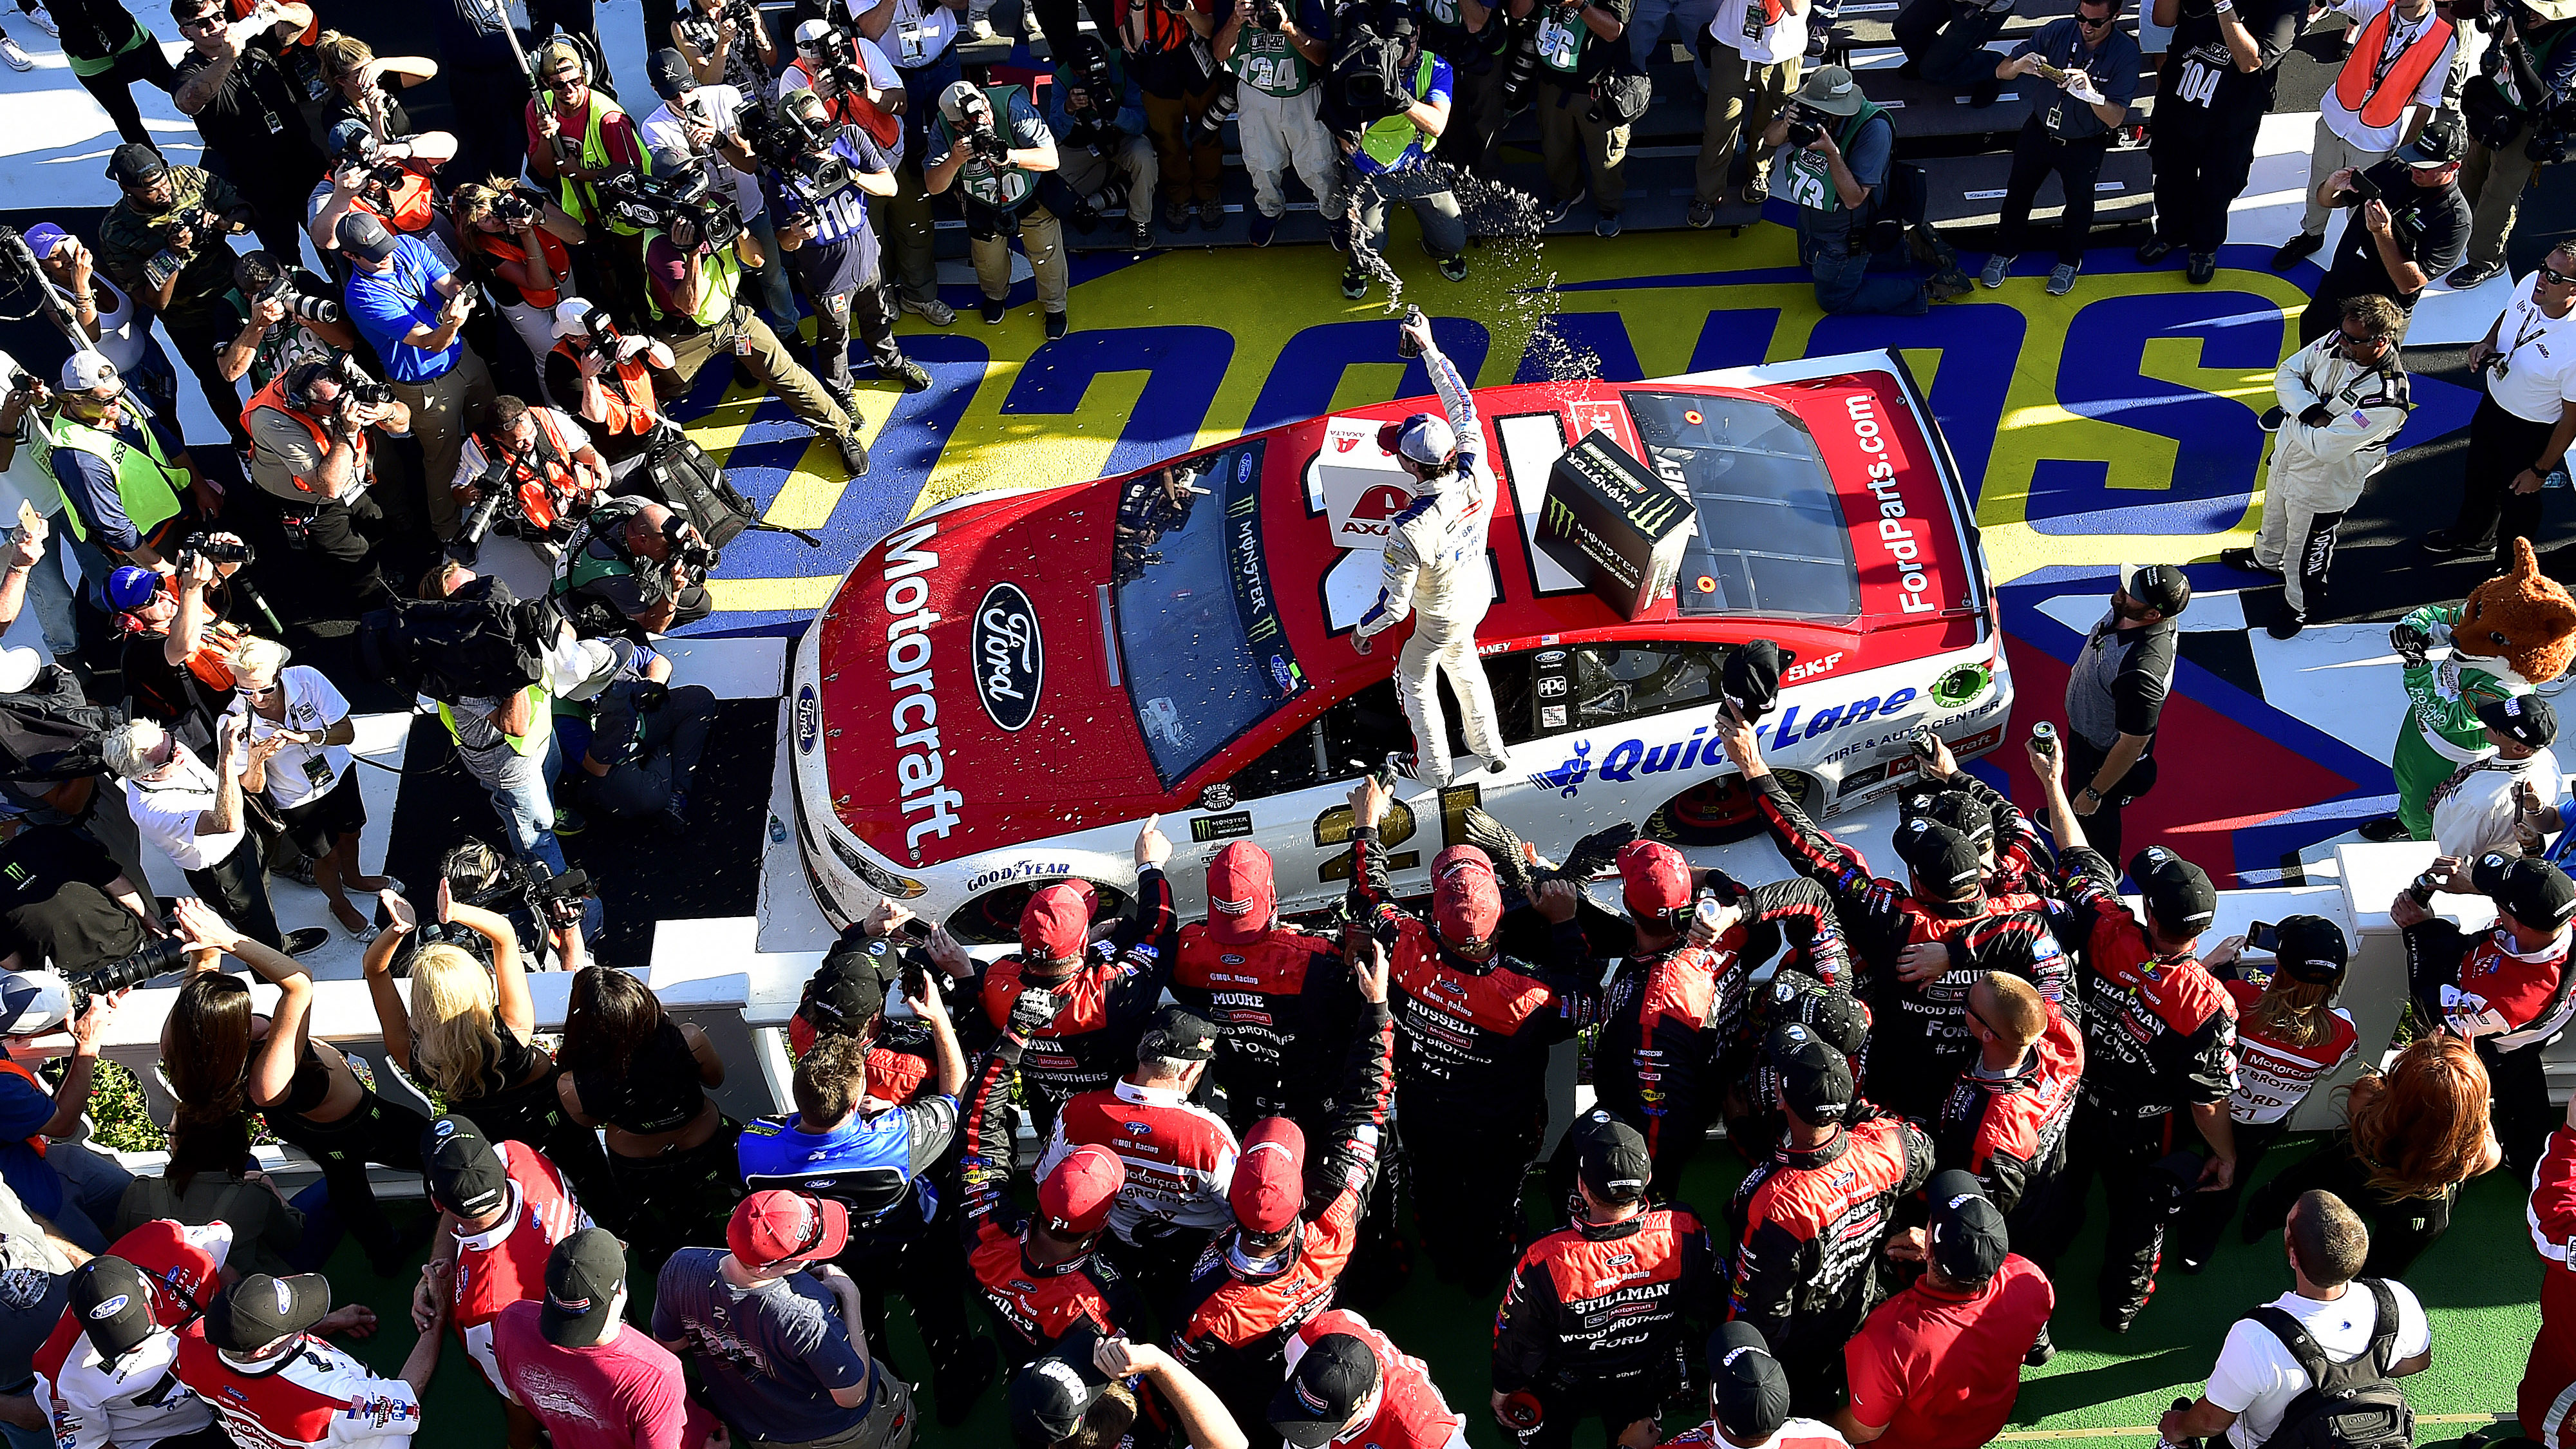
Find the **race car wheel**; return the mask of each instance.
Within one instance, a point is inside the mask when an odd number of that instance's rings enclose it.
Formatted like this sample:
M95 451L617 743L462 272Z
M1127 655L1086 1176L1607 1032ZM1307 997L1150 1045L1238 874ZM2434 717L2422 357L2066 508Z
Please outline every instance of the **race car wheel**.
M1678 845L1709 846L1733 843L1762 833L1763 827L1752 798L1741 777L1731 775L1695 786L1658 806L1641 826L1641 835ZM1779 772L1776 776L1799 808L1812 812L1819 791L1813 777L1797 772Z
M944 923L952 938L969 947L1019 943L1019 921L1029 897L1040 887L1055 882L1042 880L1012 883L975 897L949 915ZM1126 890L1096 881L1092 883L1100 898L1096 921L1126 915L1131 901Z

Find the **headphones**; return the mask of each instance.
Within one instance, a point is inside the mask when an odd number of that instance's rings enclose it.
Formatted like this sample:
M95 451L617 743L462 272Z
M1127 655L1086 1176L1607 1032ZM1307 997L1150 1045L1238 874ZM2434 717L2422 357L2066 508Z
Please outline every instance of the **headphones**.
M299 363L289 369L281 384L283 399L290 407L299 412L310 412L313 406L310 390L315 382L335 372L336 363L316 360Z

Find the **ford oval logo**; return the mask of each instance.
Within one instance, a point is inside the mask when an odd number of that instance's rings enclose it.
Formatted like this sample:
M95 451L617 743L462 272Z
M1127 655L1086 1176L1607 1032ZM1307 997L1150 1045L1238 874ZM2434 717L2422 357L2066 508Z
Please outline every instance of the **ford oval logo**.
M793 712L793 726L797 748L800 754L811 754L819 739L819 705L814 687L810 684L799 685L794 701Z
M989 716L1004 730L1015 732L1027 727L1036 712L1044 676L1043 640L1033 604L1021 588L1008 582L993 585L977 608L971 639L976 690Z

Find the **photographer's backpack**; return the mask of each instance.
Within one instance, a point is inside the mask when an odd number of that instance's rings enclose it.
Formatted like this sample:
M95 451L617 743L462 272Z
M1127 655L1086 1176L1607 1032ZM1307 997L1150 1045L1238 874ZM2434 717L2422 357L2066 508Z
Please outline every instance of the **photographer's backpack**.
M0 779L16 782L60 782L105 773L100 745L103 734L125 722L123 712L107 706L69 703L58 697L30 692L0 694Z
M656 429L648 443L647 462L612 489L612 494L647 498L662 504L691 524L710 547L720 552L759 519L759 510L727 482L720 467L698 446L675 428Z
M2265 1441L2266 1449L2406 1449L2414 1443L2415 1416L2400 1387L2386 1373L2394 1363L2399 1314L2398 1302L2383 1280L2362 1277L2353 1284L2371 1292L2377 1316L2371 1339L2361 1354L2346 1363L2331 1363L2314 1339L2292 1314L2268 1304L2243 1315L2278 1338L2310 1380L2311 1387L2291 1402L2274 1432Z

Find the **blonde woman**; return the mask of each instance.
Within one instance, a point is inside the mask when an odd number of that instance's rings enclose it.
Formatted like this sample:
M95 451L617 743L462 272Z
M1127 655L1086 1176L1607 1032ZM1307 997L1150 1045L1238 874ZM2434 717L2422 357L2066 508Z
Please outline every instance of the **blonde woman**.
M316 47L320 73L336 92L315 140L317 145L326 145L329 131L340 119L354 118L369 122L376 135L388 140L413 135L414 127L396 91L414 87L436 77L440 71L436 60L423 56L377 57L365 40L334 30L324 30Z
M362 875L357 859L366 816L349 745L355 738L349 703L320 671L304 666L289 666L290 652L278 642L254 635L243 640L231 655L236 691L229 712L249 744L248 763L240 777L243 792L261 795L280 817L285 835L313 861L313 881L343 929L363 943L377 934L369 919L342 894L346 888L372 894L394 884L389 877Z

